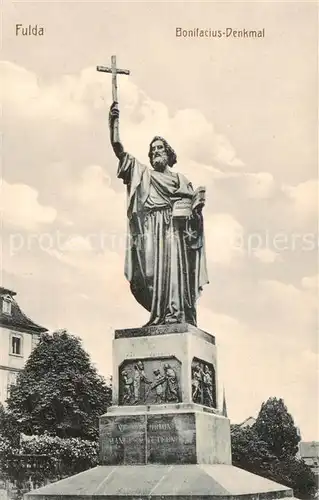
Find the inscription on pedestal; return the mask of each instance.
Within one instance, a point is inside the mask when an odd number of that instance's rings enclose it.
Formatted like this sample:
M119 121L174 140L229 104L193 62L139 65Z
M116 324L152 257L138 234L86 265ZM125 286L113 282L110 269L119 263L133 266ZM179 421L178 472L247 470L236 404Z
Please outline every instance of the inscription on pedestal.
M160 415L149 415L147 419L147 463L164 463L185 464L196 463L196 445L195 422L195 414L164 414Z
M166 414L123 416L104 416L100 418L100 465L108 465L159 464L189 464L196 463L196 422L194 413L186 413L174 414Z
M138 416L111 417L102 417L100 420L100 463L104 465L115 465L146 464L146 416L140 415Z

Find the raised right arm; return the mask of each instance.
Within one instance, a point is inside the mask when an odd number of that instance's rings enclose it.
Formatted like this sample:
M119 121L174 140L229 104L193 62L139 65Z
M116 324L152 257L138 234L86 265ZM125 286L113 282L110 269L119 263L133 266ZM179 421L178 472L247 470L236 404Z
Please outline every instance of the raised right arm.
M112 147L115 154L119 160L122 158L125 153L124 148L120 140L119 133L119 110L117 102L113 102L110 108L109 116L109 120L110 138Z
M113 150L119 161L117 173L117 177L122 179L124 183L131 188L131 185L133 181L133 192L141 181L143 173L147 167L141 164L131 155L126 152L120 140L119 133L119 113L118 104L116 101L110 106L109 119L110 139Z

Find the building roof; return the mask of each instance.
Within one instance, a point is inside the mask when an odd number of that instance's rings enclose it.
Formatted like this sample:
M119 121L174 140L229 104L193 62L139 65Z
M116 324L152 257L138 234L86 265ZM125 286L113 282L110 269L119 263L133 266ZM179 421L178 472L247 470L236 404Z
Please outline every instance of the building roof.
M301 441L299 444L300 457L305 458L319 458L319 441L310 441L312 442Z
M0 287L0 295L7 294L11 295L12 297L16 295L16 292L13 291L9 289L2 287Z
M256 418L255 418L251 416L250 416L248 417L244 420L244 421L239 424L237 424L241 427L251 426L256 422Z
M4 287L0 287L0 326L8 328L17 329L21 331L39 333L44 332L49 330L44 327L33 322L27 315L23 313L18 304L14 298L17 293ZM5 298L9 299L11 303L11 314L8 314L3 311L2 303Z

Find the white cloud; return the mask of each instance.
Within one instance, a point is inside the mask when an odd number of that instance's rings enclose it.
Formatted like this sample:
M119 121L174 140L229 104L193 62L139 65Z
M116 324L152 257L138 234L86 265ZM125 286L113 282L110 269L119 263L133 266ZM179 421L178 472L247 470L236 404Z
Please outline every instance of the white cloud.
M78 249L76 252L73 248L71 249L66 249L59 254L59 260L77 269L83 274L91 275L89 277L99 280L103 280L115 286L114 278L119 274L119 269L124 265L121 257L118 253L111 251L106 251L103 253L99 253L91 251L87 248L83 250Z
M283 191L291 202L292 202L294 211L296 216L302 218L310 216L317 216L318 212L318 191L319 185L317 179L310 179L295 186L284 185L282 188Z
M62 251L79 252L88 252L92 251L92 246L89 240L81 236L77 235L77 236L70 237L64 244L62 248Z
M319 274L315 275L302 278L301 284L304 289L308 290L317 294L318 294L319 276Z
M181 164L191 161L210 165L217 164L226 167L243 167L243 162L237 158L234 149L226 137L216 132L213 124L209 122L199 110L193 109L178 110L172 117L169 113L169 109L162 103L153 101L144 96L139 111L140 120L136 123L135 118L136 112L123 103L123 117L121 122L122 138L127 149L133 152L145 162L147 162L147 151L145 151L145 138L150 141L155 135L164 136L176 151ZM131 86L127 80L122 87ZM145 95L140 92L140 96Z
M116 275L122 276L124 267L123 258L117 251L109 248L95 248L96 242L91 235L86 236L78 235L71 235L67 239L61 240L60 245L39 248L40 251L46 253L58 261L78 271L82 275L90 276L90 280L103 281L115 285L115 280Z
M35 74L11 62L2 61L0 64L0 75L3 82L1 100L2 98L4 113L9 112L27 119L43 119L60 120L67 123L80 123L86 121L88 117L87 111L83 102L83 92L78 92L79 86L75 86L76 78L65 76L60 81L48 84L40 83Z
M296 304L298 303L302 309L306 304L313 305L313 301L306 292L289 283L284 283L280 281L276 280L272 280L261 280L260 285L269 295L270 298L276 302L279 301L281 307L285 301L289 309L293 302ZM305 283L304 278L302 283Z
M271 263L275 262L278 258L279 254L267 248L261 248L253 251L253 254L260 262L265 263Z
M125 186L119 193L112 189L110 178L100 165L92 165L85 168L81 173L80 178L65 186L62 191L62 195L68 199L72 204L70 208L73 218L78 221L79 225L85 220L91 224L93 233L97 234L96 227L100 228L99 234L104 233L105 237L114 231L118 231L124 236L126 229L126 197Z
M212 174L216 180L222 183L227 183L227 189L235 192L238 198L251 199L267 199L272 197L276 189L276 183L272 175L267 172L259 172L255 173L247 172L224 172L213 170Z
M219 163L227 165L231 167L244 167L244 162L238 158L237 158L235 150L230 143L228 139L224 136L220 134L216 134L214 142L215 152L215 158Z
M244 254L243 243L243 228L237 220L229 214L219 213L220 214L208 215L205 220L205 229L208 259L214 264L225 266L233 265L239 261L237 260L242 258Z
M319 361L318 354L309 349L301 350L301 343L287 340L282 334L282 324L279 317L274 327L273 334L270 338L262 320L258 329L235 318L227 315L214 313L210 310L200 306L198 315L201 327L215 336L218 355L218 384L221 402L222 391L225 386L228 409L228 413L233 423L239 423L250 415L257 416L262 402L273 396L282 397L295 420L296 425L302 425L303 439L314 439L318 438L317 413L314 405L313 412L309 412L307 401L315 396L318 391L318 371ZM276 289L282 292L287 289L284 284L268 282L268 291ZM268 314L273 315L273 310L266 303ZM291 328L290 333L293 341L296 332ZM263 293L257 289L256 294ZM279 299L277 292L275 300ZM285 298L280 295L281 301ZM291 308L291 296L289 300ZM285 308L283 314L287 313Z
M178 151L178 155L196 161L205 161L209 164L215 162L224 166L237 167L243 167L243 162L237 158L235 150L226 137L216 132L213 124L209 122L199 110L193 109L178 110L173 116L169 116L169 110L165 104L151 99L133 83L132 79L124 77L121 81L121 127L123 139L129 150L136 153L147 162L147 151L145 151L145 141L151 140L154 135L164 135ZM83 69L79 74L71 75L65 75L58 80L47 82L40 81L35 74L11 62L3 61L0 65L0 75L3 82L2 101L8 112L29 119L38 119L53 120L71 124L88 123L95 110L104 109L107 115L111 99L111 84L106 85L106 75L97 71L92 67Z
M193 109L179 110L172 119L168 128L168 132L173 138L181 155L193 160L202 162L206 161L232 167L241 167L245 164L237 158L234 149L226 137L216 132L213 124L208 121L200 111Z
M83 169L78 180L66 186L64 192L67 196L71 197L80 203L85 205L94 204L98 206L102 203L105 204L108 200L107 196L111 181L107 173L98 165L91 165Z
M45 206L39 203L37 190L25 184L11 184L3 180L0 184L1 196L2 203L1 210L1 218L3 223L25 229L33 230L37 228L39 224L51 224L56 218L57 213L55 208L49 206Z
M264 316L263 323L263 328L269 328L269 335L273 335L276 331L280 331L280 335L288 342L292 342L296 345L307 345L310 349L315 349L316 335L315 326L317 323L317 298L307 290L299 288L289 283L284 283L278 280L272 279L261 280L258 285L258 291L256 291L255 310L261 314L268 310L271 314Z
M270 173L266 172L260 172L256 173L246 173L239 177L238 178L239 183L241 183L241 191L243 195L249 198L254 199L265 199L269 198L273 194L275 187L275 182L273 177Z

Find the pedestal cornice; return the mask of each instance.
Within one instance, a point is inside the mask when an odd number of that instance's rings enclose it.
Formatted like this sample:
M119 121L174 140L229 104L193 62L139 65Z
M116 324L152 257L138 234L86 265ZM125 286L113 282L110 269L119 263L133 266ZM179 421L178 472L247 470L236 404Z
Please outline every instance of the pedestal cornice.
M194 326L187 323L178 323L176 324L166 325L150 326L140 327L125 329L121 329L115 330L115 339L132 338L137 337L158 336L172 334L176 334L180 333L182 334L189 333L194 336L201 338L206 341L212 344L215 344L215 337L211 334Z

